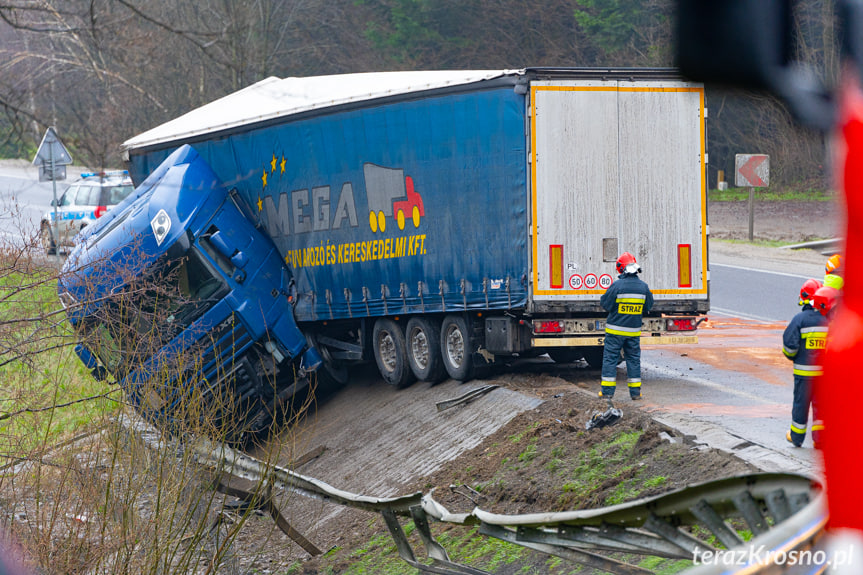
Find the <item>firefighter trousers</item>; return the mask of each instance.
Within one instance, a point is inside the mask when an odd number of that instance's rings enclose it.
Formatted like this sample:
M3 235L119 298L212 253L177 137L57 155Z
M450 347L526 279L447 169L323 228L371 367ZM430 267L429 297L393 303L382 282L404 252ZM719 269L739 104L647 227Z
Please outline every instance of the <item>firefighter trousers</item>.
M813 392L812 388L815 378L808 376L794 375L794 383L792 413L792 422L790 428L792 443L797 446L801 446L805 438L809 416L810 404L812 408L813 420L810 430L813 442L817 447L820 439L820 433L823 429L823 424L820 420L817 405L813 398Z
M601 380L603 397L613 397L616 387L617 366L620 361L620 355L622 350L626 365L629 391L632 398L640 398L641 390L640 336L623 336L615 334L605 333Z

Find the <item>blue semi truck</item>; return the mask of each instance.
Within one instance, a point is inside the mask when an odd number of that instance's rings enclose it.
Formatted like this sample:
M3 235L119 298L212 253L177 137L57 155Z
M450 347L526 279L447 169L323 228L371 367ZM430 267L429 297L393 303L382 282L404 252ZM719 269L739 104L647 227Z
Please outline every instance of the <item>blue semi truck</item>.
M709 308L706 195L705 107L703 86L685 81L672 69L530 69L518 70L394 72L264 80L128 140L123 145L136 193L84 232L68 261L59 292L81 334L80 357L99 374L110 373L147 409L166 411L182 404L182 392L141 394L142 382L177 355L195 348L203 360L183 363L185 388L236 389L240 397L266 405L319 364L322 381L345 383L352 365L374 360L387 383L403 388L414 381L467 380L506 356L547 354L556 361L601 364L605 314L598 300L614 279L614 261L624 250L635 254L657 301L641 332L643 344L695 343L697 325ZM135 353L99 326L130 323L105 294L125 293L141 277L189 267L188 278L167 277L159 283L185 293L192 277L217 279L218 287L204 299L191 296L150 351ZM291 375L273 386L259 384L283 373ZM250 384L268 391L243 396Z

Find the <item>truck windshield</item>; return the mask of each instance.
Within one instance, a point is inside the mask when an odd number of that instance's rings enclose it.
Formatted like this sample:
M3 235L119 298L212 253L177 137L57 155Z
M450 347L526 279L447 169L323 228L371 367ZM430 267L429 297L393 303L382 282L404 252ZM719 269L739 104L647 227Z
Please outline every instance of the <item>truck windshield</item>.
M98 312L87 320L82 327L83 342L118 379L124 377L130 370L151 358L224 296L228 290L226 283L196 249L192 248L180 259L162 261L153 266L150 272L131 282L99 308Z

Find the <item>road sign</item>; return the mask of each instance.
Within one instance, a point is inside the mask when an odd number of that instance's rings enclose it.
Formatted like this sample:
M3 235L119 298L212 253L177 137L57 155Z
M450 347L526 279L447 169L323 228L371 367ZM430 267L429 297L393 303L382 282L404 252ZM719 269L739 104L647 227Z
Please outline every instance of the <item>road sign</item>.
M52 172L51 163L43 163L39 165L39 181L42 182L56 180L66 180L66 165L57 165L56 163Z
M606 290L610 287L613 282L613 278L608 274L602 274L599 278L599 285L601 289L606 289Z
M65 168L58 170L58 167L68 165L72 163L72 159L70 153L62 143L56 133L53 127L48 127L45 133L32 163L41 166L39 171L40 181L53 181L65 179L66 175Z
M737 154L735 157L735 185L738 187L767 187L769 184L769 156L764 154Z

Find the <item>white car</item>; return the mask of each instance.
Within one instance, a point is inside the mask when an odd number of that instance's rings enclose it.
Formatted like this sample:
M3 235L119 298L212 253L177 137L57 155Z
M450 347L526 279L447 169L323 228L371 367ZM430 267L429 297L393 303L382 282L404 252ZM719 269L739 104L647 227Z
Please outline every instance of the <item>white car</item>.
M111 208L127 197L135 189L127 171L112 171L96 173L83 173L78 181L72 183L56 202L52 200L52 209L42 216L40 226L41 242L47 254L56 254L58 246L72 246L74 237L85 227L93 222Z

